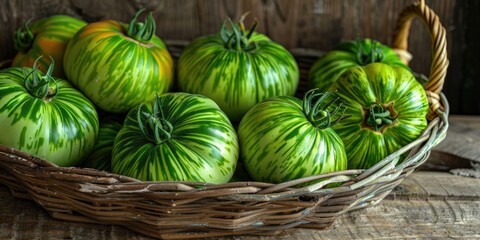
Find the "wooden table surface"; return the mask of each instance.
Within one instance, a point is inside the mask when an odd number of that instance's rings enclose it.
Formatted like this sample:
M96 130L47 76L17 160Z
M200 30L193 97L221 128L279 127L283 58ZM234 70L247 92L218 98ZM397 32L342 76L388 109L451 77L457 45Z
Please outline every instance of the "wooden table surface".
M218 238L223 240L232 239L242 239L247 240L260 239L264 240L285 239L416 239L480 239L480 179L451 174L449 170L457 168L470 168L470 160L480 161L480 116L450 116L450 128L446 139L432 152L431 156L423 168L409 176L388 196L378 205L341 215L329 229L323 230L302 229L296 228L285 232L278 236L243 236ZM62 221L51 218L42 208L32 201L13 198L7 188L0 184L0 239L130 239L145 240L150 238L118 226L89 224Z

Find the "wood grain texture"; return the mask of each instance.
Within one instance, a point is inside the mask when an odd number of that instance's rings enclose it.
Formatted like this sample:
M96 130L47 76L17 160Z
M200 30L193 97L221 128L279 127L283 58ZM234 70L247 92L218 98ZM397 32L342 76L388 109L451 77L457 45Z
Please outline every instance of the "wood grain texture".
M480 237L480 217L478 213L480 206L480 180L455 176L448 173L430 172L417 172L408 177L401 185L384 200L379 205L341 215L331 227L324 230L302 229L291 229L278 236L241 236L217 238L223 240L265 240L288 239L393 239L417 238L426 239L443 239L447 238L474 239ZM67 239L90 240L123 239L146 240L151 238L141 235L119 226L87 224L56 220L52 218L34 202L13 198L5 187L0 186L0 200L3 204L1 212L0 225L0 239Z
M265 33L288 48L310 48L324 50L330 49L341 40L350 40L358 37L371 37L390 44L398 14L404 7L413 2L412 0L371 0L367 1L345 0L340 1L330 0L244 0L240 1L218 0L186 0L136 1L121 0L117 1L72 0L68 1L52 0L38 2L25 0L13 1L5 1L0 11L2 22L1 29L6 30L5 35L11 34L28 19L36 19L56 14L66 14L78 17L90 22L105 19L116 19L120 21L127 22L135 11L141 8L145 8L149 11L153 11L157 24L157 34L163 38L170 39L191 40L199 36L218 32L221 23L228 17L235 20L239 19L242 14L249 12L246 22L249 26L256 18L259 23L258 31ZM456 1L431 0L426 2L436 11L440 18L447 22L451 20L452 9L455 7ZM428 43L429 39L426 33L421 35L415 34L424 31L421 27L414 27L412 37L413 47L419 43ZM5 38L1 44L11 48L11 39ZM423 47L411 49L423 50ZM2 54L1 59L7 57Z
M480 122L478 117L470 116L455 116L449 119L450 125L447 134L448 137L437 146L433 149L439 152L443 152L465 159L473 161L480 163Z
M452 174L439 172L422 171L414 174L405 179L405 181L394 190L386 199L397 200L403 199L412 200L446 200L444 199L453 200L480 200L480 179L468 178L457 176L452 176Z

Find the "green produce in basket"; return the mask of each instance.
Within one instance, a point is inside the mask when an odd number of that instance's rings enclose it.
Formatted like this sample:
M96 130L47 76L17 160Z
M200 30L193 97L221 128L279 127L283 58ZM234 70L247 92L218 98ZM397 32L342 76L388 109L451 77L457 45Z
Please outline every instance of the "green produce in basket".
M343 170L347 169L347 160L343 142L331 126L341 122L343 108L335 103L337 99L332 92L322 93L317 90L311 90L305 94L303 101L297 98L289 96L272 97L254 106L244 117L240 123L238 130L241 149L240 158L252 178L257 181L264 181L274 183L279 183L304 177Z
M25 25L25 29L19 29L15 31L13 40L14 46L17 51L16 55L12 62L12 67L33 67L33 63L41 56L50 56L54 61L56 66L53 71L52 76L61 78L65 77L63 65L64 52L69 40L76 34L76 32L87 24L85 21L72 17L64 15L55 15L53 16L34 21L31 25L29 20ZM45 73L51 63L50 58L42 58L37 61L37 67Z
M112 118L108 118L100 120L98 135L92 152L86 159L82 165L83 167L92 168L100 170L107 171L111 172L112 151L115 138L118 133L122 127L122 123L116 119Z
M37 157L50 161L59 166L78 166L91 151L98 133L99 121L95 107L85 96L64 79L52 78L53 62L45 74L38 70L35 62L33 68L12 67L0 71L0 128L2 132L0 136L0 143L31 154Z
M390 154L418 138L427 125L426 116L429 106L424 88L415 78L411 72L401 67L394 67L381 63L373 63L363 67L355 67L344 72L332 87L343 100L347 108L344 115L350 116L333 127L344 142L348 159L348 165L350 169L367 169Z
M249 31L245 30L241 19L238 24L231 21L225 21L219 34L200 37L192 41L183 51L178 62L178 85L180 90L192 93L201 94L213 99L228 116L231 121L238 123L246 112L256 104L272 96L294 95L299 81L299 71L295 59L285 48L271 40L265 35L255 32L256 24Z
M69 80L89 98L97 106L104 111L116 113L128 112L132 108L145 101L152 100L155 94L167 92L171 87L173 79L173 60L165 45L161 39L155 35L155 22L150 12L144 24L136 20L142 11L138 11L132 19L129 25L113 20L108 20L91 23L80 30L72 39L67 46L64 59L65 72Z
M318 88L322 91L327 91L335 82L342 73L350 68L358 66L364 66L371 63L380 62L395 66L399 66L406 69L409 69L400 59L397 54L390 48L377 41L368 38L354 41L345 41L336 46L335 49L322 56L314 63L309 72L308 79L309 88Z
M185 93L168 93L158 96L151 102L137 106L129 112L125 121L114 142L112 161L113 172L139 179L149 181L189 181L215 183L219 184L228 182L234 173L238 159L239 149L237 135L231 123L215 102L205 96Z

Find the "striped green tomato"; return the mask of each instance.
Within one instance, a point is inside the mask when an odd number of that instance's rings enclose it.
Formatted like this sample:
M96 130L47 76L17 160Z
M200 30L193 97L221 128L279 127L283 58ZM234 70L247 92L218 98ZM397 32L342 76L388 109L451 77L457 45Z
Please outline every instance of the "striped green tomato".
M275 183L279 183L309 176L343 170L347 168L347 159L343 143L331 126L339 121L340 105L331 105L334 101L332 92L322 93L317 90L311 90L305 94L304 100L289 96L272 97L254 106L245 116L240 123L238 130L239 139L241 148L240 157L253 180Z
M314 63L309 72L308 79L309 88L318 88L322 91L327 91L343 72L350 68L358 66L363 66L375 62L380 62L395 66L399 66L404 68L409 69L400 59L396 53L389 47L369 38L355 41L345 41L336 46L335 49L322 56Z
M333 127L342 139L345 145L350 169L369 168L390 154L416 139L420 135L427 125L426 115L429 107L425 92L422 86L409 71L401 67L392 67L383 63L373 63L363 67L356 67L345 71L331 89L336 90L338 95L343 99L347 108L345 114L348 118L340 122Z
M155 181L193 181L215 183L227 183L235 172L239 151L237 135L231 123L215 102L204 96L185 93L167 93L157 97L152 103L143 104L133 109L129 112L122 128L115 139L113 151L112 164L113 172L142 180Z
M69 80L87 96L99 108L108 112L120 113L125 112L145 101L152 100L155 94L166 92L170 89L173 77L173 60L162 40L155 35L155 21L150 13L145 23L137 23L137 17L142 12L137 12L128 26L117 21L108 20L91 23L84 27L72 38L67 47L64 60L65 72Z
M40 71L36 70L34 65L34 69L14 67L0 71L0 127L2 131L0 135L0 144L12 147L49 161L59 166L76 166L89 154L93 147L98 131L98 118L96 110L92 103L80 92L64 79L54 79L50 76L51 68L44 74Z
M56 66L52 75L60 78L64 78L63 62L64 52L69 40L76 34L76 32L87 24L85 21L72 17L64 15L55 15L53 16L34 21L30 27L28 22L27 22L24 29L19 29L15 32L14 39L14 48L18 51L12 62L12 66L19 67L32 67L34 62L41 56L50 56L54 61ZM41 58L37 63L39 69L45 72L51 63L50 58Z
M299 71L295 59L285 48L271 40L265 35L255 32L255 25L247 34L242 23L234 24L230 22L231 30L224 24L219 34L200 37L192 41L182 52L177 65L178 69L178 85L180 90L187 92L201 94L213 99L228 116L232 122L239 122L245 113L256 104L269 97L284 95L294 95L299 81Z
M98 135L93 149L91 153L82 164L83 167L92 168L100 170L107 171L111 172L112 151L115 138L118 133L122 127L122 123L116 119L112 118L108 118L100 120Z

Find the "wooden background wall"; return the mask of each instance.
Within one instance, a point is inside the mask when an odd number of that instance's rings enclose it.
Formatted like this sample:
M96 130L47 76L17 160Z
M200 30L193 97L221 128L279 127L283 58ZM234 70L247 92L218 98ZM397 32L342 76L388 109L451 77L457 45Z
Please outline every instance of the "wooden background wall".
M128 22L135 11L143 7L154 12L157 24L157 35L164 39L191 40L201 35L216 33L226 16L236 20L245 12L250 12L246 20L247 26L256 18L259 22L258 31L266 34L276 41L288 48L308 48L327 51L333 48L339 41L354 39L358 36L374 38L388 45L392 43L392 36L398 14L402 9L415 0L149 0L45 0L41 1L29 0L0 0L0 62L12 58L15 53L12 42L12 35L15 29L22 26L27 19L36 19L56 14L67 14L81 18L88 22L104 19L115 19ZM448 49L450 64L444 89L452 108L452 113L463 114L480 114L480 61L477 56L480 52L479 42L480 36L478 29L480 1L470 0L426 0L427 4L438 14L447 31ZM427 32L417 20L411 29L409 41L410 46L409 51L415 56L410 65L416 72L428 74L431 56L430 51L430 38Z

